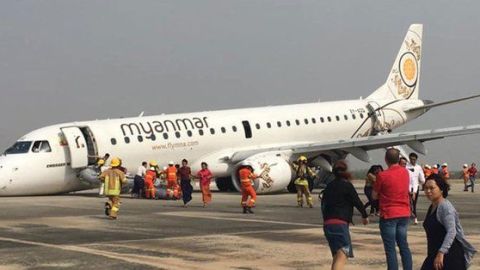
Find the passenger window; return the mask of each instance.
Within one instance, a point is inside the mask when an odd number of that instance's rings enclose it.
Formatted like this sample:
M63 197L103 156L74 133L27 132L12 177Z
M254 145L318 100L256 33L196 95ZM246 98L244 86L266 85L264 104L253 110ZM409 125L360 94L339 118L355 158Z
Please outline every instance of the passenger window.
M237 127L236 126L232 126L232 130L233 132L237 132Z
M304 119L305 124L308 125L309 121L308 123L308 119Z
M323 123L324 123L324 118L322 117L320 117L320 122Z
M271 123L269 122L267 122L267 128L271 128Z
M291 125L290 121L288 120L287 119L286 124L289 128Z
M311 120L314 125L316 123L316 119L314 118L311 119Z
M352 114L352 119L354 119L355 121L356 117L355 114Z
M337 119L335 120L340 121L340 117L338 115L334 117Z
M344 115L344 119L347 120L348 120L348 116L346 115Z
M226 131L225 127L221 127L221 131L222 133L226 133Z
M332 120L330 116L327 117L328 122L332 122L330 121Z
M130 143L130 138L128 137L124 137L124 140L126 144Z
M192 132L193 131L189 130L188 129L187 134L189 137L192 137Z
M175 134L176 137L179 138L180 138L180 134L181 136L180 132L176 131Z
M363 113L360 113L360 118L363 119L364 118Z
M210 128L210 132L213 136L215 133L215 132L214 128Z
M297 120L295 120L297 126L301 125L300 124L300 122L297 118Z
M256 129L260 129L260 124L257 123L255 126L256 126Z
M163 133L163 137L164 139L168 139L168 137L169 137L167 133Z
M278 121L277 124L278 127L281 127L282 125L280 121Z
M138 142L143 142L143 137L139 135L138 137L137 135Z
M117 143L116 139L115 138L111 138L111 143L112 145L116 145Z
M201 137L202 135L203 137L204 133L202 129L199 129L198 132Z

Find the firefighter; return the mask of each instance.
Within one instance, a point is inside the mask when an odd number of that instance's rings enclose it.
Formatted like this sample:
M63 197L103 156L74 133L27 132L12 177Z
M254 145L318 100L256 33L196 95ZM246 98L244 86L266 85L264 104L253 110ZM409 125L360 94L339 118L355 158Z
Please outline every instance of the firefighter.
M167 189L171 189L175 190L177 188L178 184L177 169L175 166L173 161L170 161L167 168L162 172L164 173L167 183Z
M307 158L304 156L300 156L297 161L297 164L293 163L293 169L295 170L296 180L294 181L297 191L297 202L299 207L303 207L303 195L305 195L308 206L311 208L313 207L313 200L311 196L309 188L308 177L316 177L316 175L307 165Z
M242 197L241 204L243 208L243 214L249 213L253 214L254 212L250 209L255 206L256 198L256 193L254 188L252 185L252 181L258 177L258 176L253 173L253 167L249 164L243 164L238 172L241 185Z
M424 166L424 174L426 179L432 175L433 173L432 167L430 165L426 164Z
M101 174L102 173L107 169L104 165L105 165L105 160L102 158L97 161L97 165L95 169L96 169L97 175ZM104 183L102 182L99 188L99 195L102 196L104 195Z
M156 161L153 160L149 162L150 167L147 171L145 175L144 180L145 197L148 199L155 199L156 190L155 189L154 183L157 177L157 169L158 165Z
M117 158L113 158L111 162L111 167L100 175L100 179L104 184L104 194L108 197L108 201L105 204L105 214L111 218L109 219L117 219L117 215L119 210L120 197L119 196L123 185L127 183L125 175L119 168L120 164L120 160Z
M439 174L447 183L450 178L450 174L448 169L448 165L447 163L444 163L441 165L441 169L439 170Z

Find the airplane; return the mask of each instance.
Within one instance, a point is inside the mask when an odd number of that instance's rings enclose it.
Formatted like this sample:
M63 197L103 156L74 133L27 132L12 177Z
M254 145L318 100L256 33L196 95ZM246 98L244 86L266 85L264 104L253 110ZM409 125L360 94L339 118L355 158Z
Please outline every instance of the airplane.
M351 155L365 162L370 161L369 150L406 145L418 153L426 154L424 142L447 137L479 133L480 125L395 133L393 130L420 116L435 107L478 97L479 95L438 103L419 99L419 89L423 24L411 24L385 83L364 99L214 111L167 115L145 116L126 118L65 123L49 126L35 130L18 139L0 158L0 196L22 196L59 194L99 187L100 183L97 177L88 177L91 167L96 165L98 157L106 153L122 158L124 166L130 171L136 172L142 161L156 160L160 165L172 160L189 159L193 171L199 170L201 162L207 162L211 171L215 175L218 188L224 190L233 185L234 189L241 190L236 171L241 164L250 164L260 177L256 179L254 185L258 194L279 192L292 187L293 172L290 164L301 155L308 156L309 164L331 172L333 162Z

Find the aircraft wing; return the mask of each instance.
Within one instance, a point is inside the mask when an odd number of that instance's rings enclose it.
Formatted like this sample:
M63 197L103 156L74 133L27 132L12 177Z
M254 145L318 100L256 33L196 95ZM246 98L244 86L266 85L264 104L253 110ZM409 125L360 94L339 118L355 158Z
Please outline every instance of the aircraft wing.
M361 160L367 162L369 161L368 150L372 150L401 145L407 145L418 153L426 154L426 150L422 142L440 139L448 137L480 133L480 125L471 125L469 126L464 126L426 130L394 133L372 136L321 142L316 143L283 145L278 147L257 147L257 149L240 151L233 153L227 160L233 163L239 162L255 154L266 152L281 152L288 151L294 154L300 154L317 153L327 151L343 151L351 154Z

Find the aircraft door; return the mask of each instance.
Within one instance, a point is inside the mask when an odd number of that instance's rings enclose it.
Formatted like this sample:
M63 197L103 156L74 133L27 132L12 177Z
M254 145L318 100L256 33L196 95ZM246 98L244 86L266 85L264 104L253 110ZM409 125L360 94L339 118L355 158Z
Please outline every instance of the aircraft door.
M68 143L69 153L70 151L71 167L74 168L82 168L88 166L88 152L87 143L83 134L79 127L66 127L61 129L63 134Z

